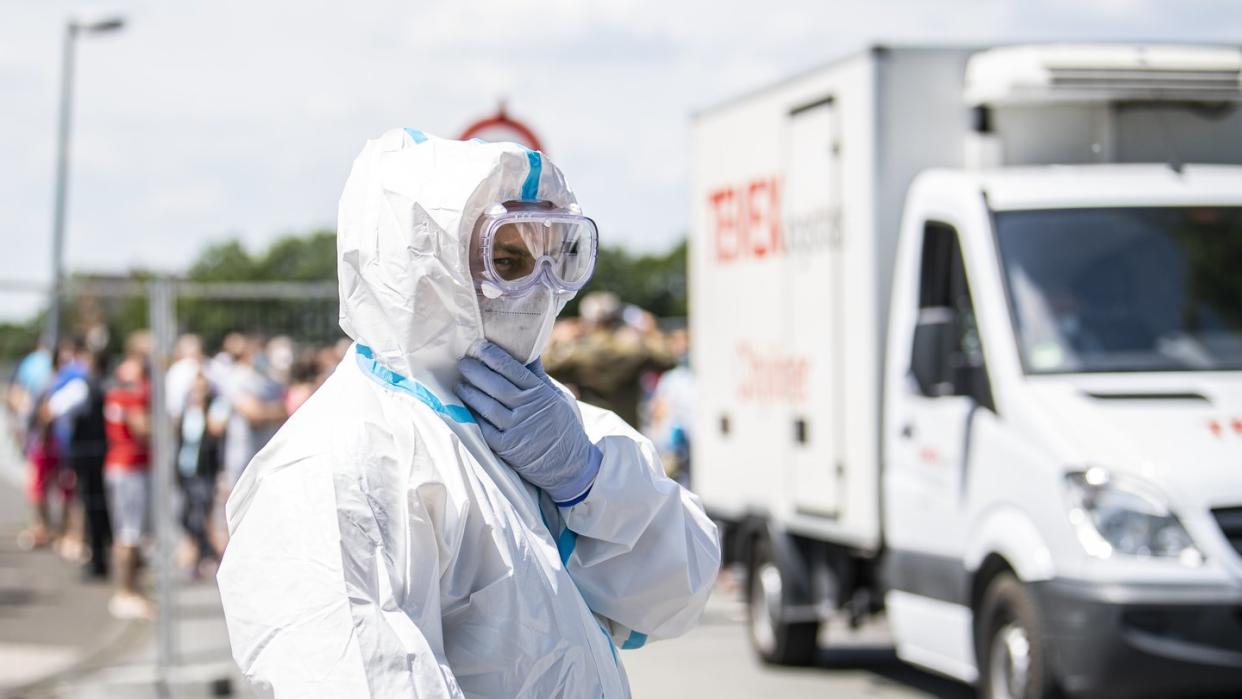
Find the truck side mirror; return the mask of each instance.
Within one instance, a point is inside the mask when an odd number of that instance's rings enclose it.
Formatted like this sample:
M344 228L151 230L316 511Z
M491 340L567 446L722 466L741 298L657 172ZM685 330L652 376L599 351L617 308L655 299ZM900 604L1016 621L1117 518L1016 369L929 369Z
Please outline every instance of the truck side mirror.
M954 393L954 378L950 365L950 360L956 348L957 340L957 317L953 309L945 307L932 307L920 309L913 340L911 370L921 393L932 398Z

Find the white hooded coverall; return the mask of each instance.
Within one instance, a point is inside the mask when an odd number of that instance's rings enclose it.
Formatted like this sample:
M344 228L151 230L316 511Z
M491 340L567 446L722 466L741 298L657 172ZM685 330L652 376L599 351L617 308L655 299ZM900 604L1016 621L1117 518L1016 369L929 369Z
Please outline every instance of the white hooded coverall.
M513 144L443 140L411 130L393 130L368 143L354 164L340 203L338 237L341 327L357 342L333 374L248 466L226 505L230 539L218 578L235 659L262 694L280 697L624 697L630 694L618 651L684 633L696 623L714 582L720 561L717 533L696 497L665 477L652 445L609 411L578 403L585 431L604 453L599 473L587 499L563 510L492 454L471 415L450 392L458 379L456 363L483 333L467 256L472 225L486 207L507 200L540 198L564 207L575 201L560 172L538 154Z

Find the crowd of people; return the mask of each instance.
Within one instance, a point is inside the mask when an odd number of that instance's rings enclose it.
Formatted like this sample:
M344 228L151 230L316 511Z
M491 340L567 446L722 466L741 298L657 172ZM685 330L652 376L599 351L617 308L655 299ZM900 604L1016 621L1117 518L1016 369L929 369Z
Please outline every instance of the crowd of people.
M89 336L59 342L55 352L42 345L21 360L10 382L7 401L16 440L26 460L28 497L34 522L18 536L24 548L53 547L62 557L82 563L84 578L116 583L108 609L121 618L149 618L155 611L139 580L149 542L152 497L150 445L153 409L164 409L173 426L179 518L185 533L177 558L189 577L200 578L213 575L227 537L222 521L223 503L247 464L289 415L303 403L339 363L349 345L343 341L331 345L298 347L288 336L265 338L236 333L225 336L217 353L208 356L199 337L187 334L177 340L174 360L165 373L165 402L153 407L150 384L152 344L150 334L142 330L128 337L123 354L110 361L97 338Z
M16 442L24 450L33 523L21 533L19 543L26 549L53 547L63 558L82 563L84 577L116 584L109 611L120 618L149 618L155 611L139 580L150 540L152 505L150 448L152 347L150 334L141 330L128 337L122 356L109 358L91 335L61 342L54 353L40 345L20 362L11 380L7 397ZM213 576L227 539L222 506L248 463L283 423L321 385L346 354L349 342L300 346L285 335L270 338L234 333L225 336L214 354L207 353L199 336L188 334L177 339L172 363L165 372L165 410L173 425L178 514L184 535L176 556L187 576L197 579ZM605 291L584 296L578 317L558 320L543 358L547 372L585 400L609 408L653 439L670 476L688 486L694 384L688 368L688 337L685 329L662 330L653 316Z
M542 359L546 371L584 401L610 410L649 437L659 451L667 474L685 486L690 485L690 447L693 424L694 385L689 367L689 333L684 327L662 328L656 318L646 310L624 302L613 293L600 291L587 294L581 299L578 316L557 320Z

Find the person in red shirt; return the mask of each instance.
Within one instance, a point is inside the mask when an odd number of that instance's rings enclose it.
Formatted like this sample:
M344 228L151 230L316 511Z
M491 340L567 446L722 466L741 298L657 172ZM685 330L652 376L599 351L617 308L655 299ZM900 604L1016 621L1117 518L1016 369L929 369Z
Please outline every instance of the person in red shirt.
M141 541L147 532L149 493L149 478L150 392L148 380L149 334L136 333L128 339L126 357L116 368L113 383L105 395L104 411L108 448L105 460L105 475L114 542L114 557L118 588L109 604L110 613L121 618L149 618L153 613L152 603L141 594L138 584Z

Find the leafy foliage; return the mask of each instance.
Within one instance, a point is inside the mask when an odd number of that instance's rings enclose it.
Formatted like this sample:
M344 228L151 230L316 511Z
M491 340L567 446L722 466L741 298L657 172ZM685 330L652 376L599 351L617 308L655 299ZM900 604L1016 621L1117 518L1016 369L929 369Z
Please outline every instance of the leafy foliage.
M334 282L336 278L336 236L332 230L317 230L305 235L289 235L279 238L263 250L253 254L237 239L207 245L187 269L186 279L197 282ZM339 337L336 300L309 299L273 301L180 298L177 305L179 331L199 333L208 347L215 347L227 332L238 331L270 335L282 333L310 342L327 342ZM587 287L566 307L565 315L576 315L580 298L593 291L611 291L625 302L635 304L663 318L686 315L686 272L687 246L684 240L665 254L634 254L614 245L600 249L595 276ZM147 298L113 299L75 299L67 302L66 326L72 328L103 320L108 325L111 351L115 352L130 332L147 326ZM0 361L23 354L32 347L41 327L41 316L26 323L0 326ZM146 279L150 274L136 270L128 275L134 279Z
M243 282L268 281L332 281L336 279L336 237L334 231L318 230L304 236L289 235L279 238L260 254L251 255L238 240L232 240L208 246L187 270L187 278L193 281L206 282L238 281Z
M8 322L0 323L0 363L5 364L7 373L9 365L14 365L26 354L35 348L42 329L44 315L39 313L36 318L23 323Z
M188 278L194 281L334 281L336 277L335 233L320 229L304 237L289 236L279 239L261 254L251 256L237 240L208 246L189 269ZM612 291L624 301L637 305L660 317L685 316L687 311L687 243L683 240L668 253L635 255L618 246L601 247L594 279L567 307L566 314L576 316L579 298L593 291Z
M228 301L184 298L179 300L177 311L181 330L200 334L209 348L217 345L227 333L237 331L267 335L288 334L302 341L327 342L338 338L336 299ZM206 248L189 268L186 278L198 282L333 282L336 278L336 237L334 231L318 230L304 236L289 235L278 239L260 254L250 254L237 239L215 244Z
M642 307L658 317L684 317L687 313L687 242L683 240L675 248L662 255L634 255L619 247L609 246L601 247L594 277L566 308L566 314L577 315L578 301L585 295L594 291L609 291L616 294L622 301Z

